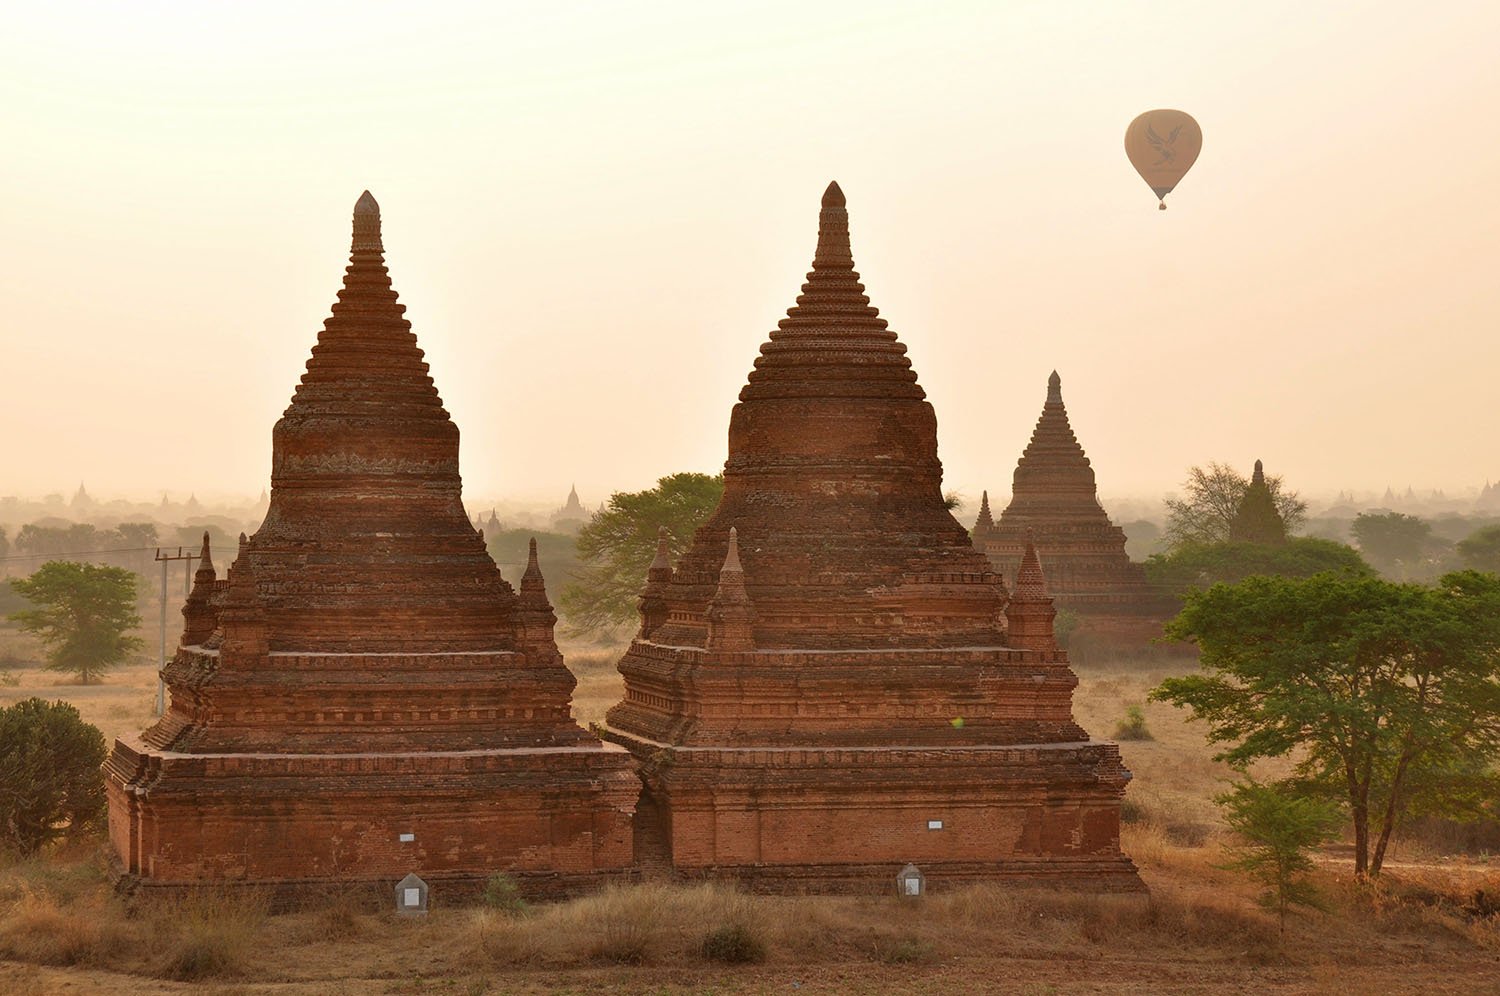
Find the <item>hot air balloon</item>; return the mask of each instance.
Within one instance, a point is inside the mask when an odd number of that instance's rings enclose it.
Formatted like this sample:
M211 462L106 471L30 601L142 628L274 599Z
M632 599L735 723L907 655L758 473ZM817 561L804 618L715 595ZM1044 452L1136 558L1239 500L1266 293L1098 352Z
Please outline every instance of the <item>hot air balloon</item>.
M1180 181L1198 157L1202 143L1202 134L1198 123L1184 111L1168 109L1146 111L1134 119L1127 128L1124 143L1126 152L1133 166L1161 201L1160 210L1167 209L1163 199Z

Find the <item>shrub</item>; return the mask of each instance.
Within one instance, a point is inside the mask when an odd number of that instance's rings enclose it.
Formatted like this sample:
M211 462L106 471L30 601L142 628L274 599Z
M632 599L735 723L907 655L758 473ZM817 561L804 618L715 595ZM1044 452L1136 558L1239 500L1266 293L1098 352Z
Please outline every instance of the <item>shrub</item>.
M765 959L766 951L764 942L746 925L736 923L723 925L706 934L701 946L701 953L705 959L724 964L758 963Z
M75 706L62 702L48 703L35 696L0 710L0 845L9 846L26 855L34 854L54 838L63 824L74 835L99 819L104 809L104 788L100 768L106 756L104 737L98 729L83 722Z
M1128 740L1135 741L1154 740L1152 733L1148 730L1142 706L1138 704L1132 704L1126 707L1125 717L1116 727L1115 738L1119 740Z
M528 910L528 904L521 894L518 883L513 877L504 873L497 873L487 880L482 898L486 906L515 916L525 914Z

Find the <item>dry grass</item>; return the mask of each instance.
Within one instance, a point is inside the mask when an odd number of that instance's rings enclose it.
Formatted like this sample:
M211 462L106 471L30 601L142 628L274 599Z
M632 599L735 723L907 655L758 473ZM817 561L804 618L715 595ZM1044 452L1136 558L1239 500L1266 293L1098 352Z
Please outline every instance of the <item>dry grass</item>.
M79 851L0 868L0 957L27 965L0 965L0 990L25 994L74 985L74 991L113 993L155 992L165 978L216 980L218 994L263 994L547 992L561 986L589 992L736 993L798 989L803 992L1160 991L1384 991L1397 978L1405 991L1476 992L1500 977L1500 920L1477 894L1500 898L1500 869L1473 862L1393 866L1378 888L1353 883L1347 861L1335 855L1315 876L1330 909L1299 916L1284 941L1254 901L1254 888L1223 868L1223 832L1212 799L1231 772L1211 760L1200 730L1170 706L1148 702L1142 709L1155 740L1121 744L1133 776L1121 840L1151 888L1150 897L1081 895L988 886L937 893L918 901L879 897L780 897L747 895L728 883L619 885L573 901L508 910L441 907L422 920L395 917L357 885L333 892L292 913L269 917L260 901L208 891L173 903L140 903L129 909L111 895L98 862ZM1147 663L1082 666L1074 710L1084 728L1103 734L1162 677L1189 665L1152 660ZM598 721L619 696L618 650L570 649L568 662L579 680L574 712L583 722ZM109 699L90 706L107 715Z

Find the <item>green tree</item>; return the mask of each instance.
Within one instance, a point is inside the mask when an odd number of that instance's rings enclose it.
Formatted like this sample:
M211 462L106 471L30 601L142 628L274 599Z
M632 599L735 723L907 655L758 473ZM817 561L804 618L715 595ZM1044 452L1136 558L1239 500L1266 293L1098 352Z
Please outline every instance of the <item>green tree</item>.
M1500 789L1489 765L1500 753L1500 577L1473 572L1446 575L1436 587L1324 573L1307 579L1259 577L1189 593L1183 611L1165 627L1169 639L1196 641L1201 651L1201 673L1165 679L1150 696L1191 709L1193 719L1207 722L1210 743L1228 745L1216 757L1242 768L1261 758L1292 756L1303 783L1346 801L1354 827L1356 875L1378 875L1391 837L1411 811L1473 819L1486 793Z
M1467 566L1473 569L1493 573L1500 573L1500 523L1482 528L1457 544L1457 550Z
M1421 561L1431 538L1431 524L1417 517L1395 512L1362 513L1353 520L1351 531L1360 547L1369 559L1384 570L1404 569L1408 572Z
M65 827L75 835L98 820L104 811L104 787L100 768L106 757L104 737L98 729L83 722L75 706L62 702L49 703L39 698L30 698L0 710L0 834L5 844L25 855L36 853Z
M1344 572L1356 576L1371 576L1375 573L1355 549L1345 544L1311 537L1297 537L1277 546L1254 543L1230 542L1208 544L1192 543L1181 544L1168 553L1151 556L1144 565L1148 580L1162 593L1181 598L1190 590L1206 588L1218 582L1236 582L1255 575L1306 577L1329 571Z
M575 579L562 590L559 602L571 629L582 634L600 634L635 622L636 602L657 545L658 527L667 528L673 557L680 555L691 541L694 532L718 504L723 491L723 475L711 476L699 473L680 473L661 478L654 489L638 492L612 494L607 506L579 531L576 544L582 565Z
M1165 503L1168 511L1166 538L1170 548L1185 543L1215 543L1230 540L1233 525L1252 482L1228 465L1211 462L1207 469L1191 467L1180 498L1168 498ZM1296 493L1286 490L1280 476L1265 476L1265 484L1274 506L1288 533L1294 532L1305 518L1306 503L1298 498Z
M1338 807L1329 800L1300 795L1281 784L1264 784L1251 779L1233 784L1231 791L1214 798L1224 812L1226 823L1242 842L1231 849L1232 859L1225 867L1243 872L1266 888L1259 899L1263 906L1277 914L1284 937L1287 912L1294 906L1321 907L1320 897L1307 876L1314 866L1311 851L1336 837L1341 818Z
M136 575L123 568L51 560L27 578L11 582L14 590L37 606L8 616L24 630L36 634L47 648L48 670L76 673L84 684L97 682L106 670L122 662L143 643L128 632L142 623L136 611Z

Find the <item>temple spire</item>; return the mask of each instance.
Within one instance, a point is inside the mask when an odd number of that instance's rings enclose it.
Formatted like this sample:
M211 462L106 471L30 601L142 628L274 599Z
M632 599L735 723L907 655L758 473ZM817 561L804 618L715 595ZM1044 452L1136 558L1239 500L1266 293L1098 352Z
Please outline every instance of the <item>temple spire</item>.
M658 530L658 541L654 558L648 569L648 578L652 572L662 570L671 571L670 548L669 544L670 534L665 526L660 526Z
M214 567L211 556L210 534L206 529L203 534L201 548L199 558L200 562L196 573L207 571L212 575L214 571Z
M520 583L516 614L518 643L522 651L535 656L556 657L558 653L555 637L556 616L545 591L545 583L539 564L537 543L534 537L529 542L528 561Z
M988 498L987 490L983 490L981 498L981 505L974 529L977 532L994 528L994 522Z
M521 580L521 591L544 590L544 579L539 565L537 541L534 537L529 540L528 562Z
M666 621L667 613L665 597L674 574L670 556L670 534L664 525L658 528L658 541L654 559L648 568L646 582L641 591L638 602L638 609L641 620L638 639L649 639L656 628Z
M379 205L369 191L365 190L357 201L353 211L353 230L351 246L351 254L358 255L370 253L383 254L383 246Z
M1264 485L1265 481L1262 461L1258 458L1254 463L1254 467L1252 477L1252 485Z
M831 182L822 197L819 224L819 236L813 266L814 271L824 267L852 268L853 264L846 199L837 182Z
M193 585L182 609L184 627L180 641L181 646L193 646L205 643L218 626L218 614L211 603L216 583L216 572L211 556L209 532L204 531L198 566L194 573Z
M1050 375L1048 381L1048 391L1046 403L1051 404L1063 404L1060 386L1060 376L1055 369Z
M745 583L744 571L739 557L736 527L730 527L726 556L719 575L717 588L708 608L707 615L708 622L707 649L734 652L750 651L755 649L753 630L755 614Z
M1028 531L1026 547L1006 612L1008 626L1007 644L1016 648L1051 652L1057 650L1054 631L1055 607L1047 589L1033 535Z

